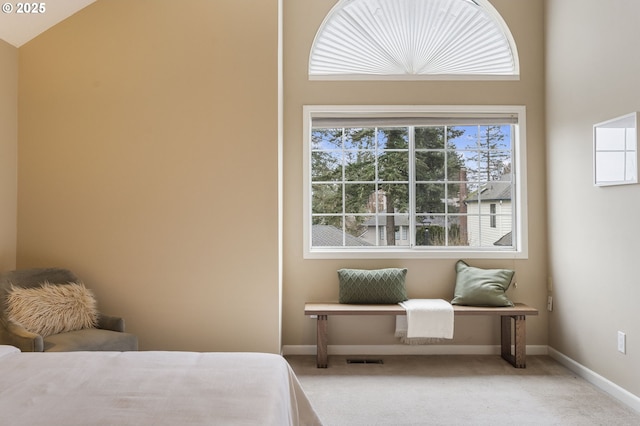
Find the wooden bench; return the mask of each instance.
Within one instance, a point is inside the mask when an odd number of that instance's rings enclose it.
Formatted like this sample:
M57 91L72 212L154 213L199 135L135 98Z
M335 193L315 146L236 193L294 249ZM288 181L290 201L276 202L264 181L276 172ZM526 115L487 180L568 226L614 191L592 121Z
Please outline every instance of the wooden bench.
M454 316L465 315L488 315L501 317L501 356L516 368L526 368L526 315L538 315L538 310L521 303L515 303L514 307L480 307L453 305L454 311ZM305 303L305 315L317 315L317 368L328 368L328 355L327 351L328 341L328 315L406 315L405 309L399 305L363 305L332 303ZM514 347L514 354L510 351L513 343ZM511 328L513 319L514 329Z

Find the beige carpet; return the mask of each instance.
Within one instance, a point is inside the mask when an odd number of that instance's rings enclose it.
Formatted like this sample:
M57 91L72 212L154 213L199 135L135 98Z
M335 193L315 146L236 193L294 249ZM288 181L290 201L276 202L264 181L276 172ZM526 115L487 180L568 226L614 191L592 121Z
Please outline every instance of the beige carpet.
M330 356L328 369L316 369L314 356L286 356L324 424L352 426L363 425L527 425L640 425L640 414L617 401L547 356L527 356L527 369L516 369L497 356ZM383 364L347 364L346 359L383 359Z

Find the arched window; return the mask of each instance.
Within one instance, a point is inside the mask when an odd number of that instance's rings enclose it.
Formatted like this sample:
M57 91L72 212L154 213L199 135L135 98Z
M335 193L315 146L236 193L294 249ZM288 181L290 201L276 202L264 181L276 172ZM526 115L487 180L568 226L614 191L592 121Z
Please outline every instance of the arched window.
M328 14L317 33L311 51L309 63L309 78L317 80L366 80L479 79L519 79L518 55L514 40L505 22L488 0L340 0Z

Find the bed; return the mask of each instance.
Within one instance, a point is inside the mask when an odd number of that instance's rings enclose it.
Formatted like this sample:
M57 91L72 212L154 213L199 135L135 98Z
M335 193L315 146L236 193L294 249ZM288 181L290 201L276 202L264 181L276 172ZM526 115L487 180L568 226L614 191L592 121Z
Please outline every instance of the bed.
M0 416L2 425L198 425L321 425L320 421L286 360L279 355L258 353L209 353L161 351L117 352L24 353L12 346L0 346Z

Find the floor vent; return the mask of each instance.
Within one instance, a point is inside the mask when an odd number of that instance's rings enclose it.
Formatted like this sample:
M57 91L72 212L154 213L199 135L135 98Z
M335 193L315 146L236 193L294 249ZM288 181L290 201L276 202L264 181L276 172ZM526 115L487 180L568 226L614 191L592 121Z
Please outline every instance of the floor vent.
M381 359L347 359L347 364L383 364L383 360Z

